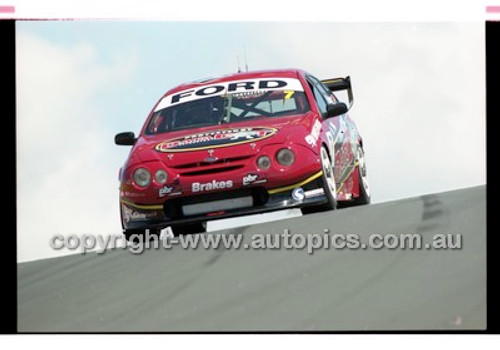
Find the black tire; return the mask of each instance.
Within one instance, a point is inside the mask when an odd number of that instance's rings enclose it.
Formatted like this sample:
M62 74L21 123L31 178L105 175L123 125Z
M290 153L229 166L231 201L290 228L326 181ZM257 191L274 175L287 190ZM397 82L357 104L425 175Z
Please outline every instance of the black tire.
M134 229L130 230L124 230L123 234L128 242L135 243L135 244L140 243L144 243L144 242L146 235L146 231L143 229ZM160 231L155 229L150 229L149 231L149 235L150 241L154 239L155 239L155 237L159 239L160 235Z
M367 175L366 163L364 155L364 151L362 147L358 145L358 163L359 185L360 197L354 199L355 205L365 205L371 202L370 190L368 182Z
M201 222L199 223L194 223L177 225L171 226L171 230L172 230L174 236L176 237L180 235L186 235L191 234L202 233L206 232L206 230L205 225Z
M337 191L336 182L334 176L333 166L332 166L330 157L327 150L325 146L322 146L320 153L321 162L323 170L322 180L323 188L325 195L327 199L327 203L320 205L321 206L306 207L302 209L302 213L306 214L337 209Z

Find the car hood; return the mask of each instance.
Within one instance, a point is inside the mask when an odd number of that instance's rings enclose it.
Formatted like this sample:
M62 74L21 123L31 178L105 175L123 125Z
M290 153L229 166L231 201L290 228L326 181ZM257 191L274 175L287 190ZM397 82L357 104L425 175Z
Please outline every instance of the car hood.
M314 114L310 112L302 115L269 119L258 119L246 122L231 123L209 127L191 129L153 135L142 135L137 141L134 147L132 159L140 162L161 161L169 167L177 167L198 162L214 161L226 158L252 156L258 153L263 146L270 144L276 144L299 143L307 145L304 139L306 135L310 133L314 119Z

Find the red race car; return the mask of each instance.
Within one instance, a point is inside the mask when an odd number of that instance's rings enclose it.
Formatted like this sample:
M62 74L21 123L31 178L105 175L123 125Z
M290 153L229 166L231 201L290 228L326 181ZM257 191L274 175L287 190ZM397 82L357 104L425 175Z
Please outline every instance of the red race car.
M134 234L144 234L146 229L157 233L169 225L175 234L203 232L207 221L289 208L302 208L303 212L335 209L339 206L366 204L370 201L362 139L354 123L347 113L352 105L352 91L349 77L321 81L304 71L292 69L240 73L181 85L165 93L151 111L138 137L132 131L115 135L115 144L133 146L128 158L120 171L120 211L125 236L129 239ZM348 104L339 101L334 91L347 90Z

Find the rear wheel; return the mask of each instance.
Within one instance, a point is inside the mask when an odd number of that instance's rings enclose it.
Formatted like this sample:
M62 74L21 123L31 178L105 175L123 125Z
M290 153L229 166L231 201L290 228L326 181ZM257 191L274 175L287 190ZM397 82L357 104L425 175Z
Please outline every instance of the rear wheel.
M367 172L365 159L364 152L361 146L358 146L357 149L358 176L359 176L358 180L359 184L359 190L360 196L354 199L353 202L354 205L362 205L369 204L371 200L370 193L370 189L367 176Z
M206 230L205 225L201 222L199 223L195 223L176 225L171 226L171 230L172 230L174 236L193 234L206 232Z
M322 181L324 194L328 202L319 206L309 207L303 208L302 212L306 214L310 213L322 211L333 210L337 208L337 191L336 184L333 167L328 153L325 146L322 146L320 153L323 175L322 173Z

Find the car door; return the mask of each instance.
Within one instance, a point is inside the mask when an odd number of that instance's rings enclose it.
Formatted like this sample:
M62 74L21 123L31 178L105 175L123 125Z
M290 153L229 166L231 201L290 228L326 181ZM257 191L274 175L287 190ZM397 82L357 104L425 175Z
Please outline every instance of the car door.
M344 115L328 118L326 118L328 104L333 104L337 102L335 96L316 78L312 76L308 76L308 81L314 95L315 100L322 115L323 122L322 122L328 142L329 153L333 157L332 162L334 162L334 175L338 185L340 185L342 179L347 171L348 162L350 150L349 143L349 130Z
M353 128L353 124L350 119L347 113L334 118L338 121L340 135L337 139L336 148L340 154L339 158L342 158L342 170L336 174L336 179L339 185L338 189L342 189L341 184L345 182L354 169L355 165L357 146L357 134ZM325 94L331 98L330 103L338 103L339 101L333 92L320 81L316 79L319 87L323 92Z

